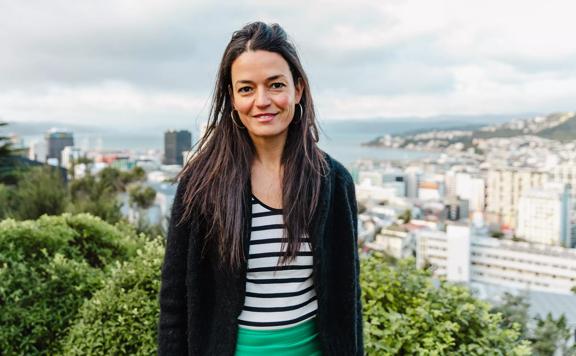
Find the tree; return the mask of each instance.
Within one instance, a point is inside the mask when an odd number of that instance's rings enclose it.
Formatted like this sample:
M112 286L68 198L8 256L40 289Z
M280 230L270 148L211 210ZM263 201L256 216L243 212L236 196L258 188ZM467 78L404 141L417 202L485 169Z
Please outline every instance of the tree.
M154 203L156 196L156 191L151 187L145 187L141 185L133 185L128 189L129 197L129 203L131 208L135 209L137 213L137 217L135 222L137 227L137 230L142 232L150 230L151 233L153 230L148 221L145 217L144 211L150 208Z
M0 220L5 218L9 216L11 213L10 204L11 206L11 194L13 189L1 183L0 184Z
M492 312L501 313L503 317L501 324L502 328L512 328L516 324L523 337L526 333L529 316L528 312L529 308L529 303L526 302L526 297L522 295L516 295L508 293L505 293L501 304L492 308Z
M429 272L418 270L415 266L413 260L402 260L395 266L387 266L383 261L382 255L376 253L362 261L361 279L366 355L530 355L529 341L521 340L518 328L514 326L508 329L500 328L502 318L500 314L490 312L488 304L475 299L465 287L442 282L436 287L432 284Z
M564 315L562 315L556 320L549 312L544 319L537 315L536 322L536 327L532 335L531 339L535 356L553 355L559 349L561 355L576 355L576 346L568 347L567 344L571 336L571 332Z
M156 191L151 187L145 187L141 185L134 185L129 190L129 197L130 205L143 210L150 208L153 204L155 200L156 196Z
M23 175L14 191L13 204L13 216L21 220L30 219L36 219L44 214L53 215L58 215L64 212L68 203L68 195L67 188L58 170L51 167L35 167L30 169Z
M128 186L132 183L143 181L146 179L146 174L144 170L140 167L134 167L131 171L125 172L119 170L113 167L107 167L99 172L98 176L99 180L103 185L111 188L117 192L126 192Z
M89 173L85 177L72 181L69 186L71 202L67 210L72 213L76 213L85 212L97 216L110 223L115 223L121 220L122 216L121 209L121 204L118 200L115 188L107 185L108 183L97 179Z
M16 184L18 171L20 167L18 163L17 156L21 153L20 150L14 148L12 143L9 137L0 135L0 183L12 185ZM0 128L8 124L0 121Z
M400 216L400 217L403 221L404 224L406 224L410 222L412 217L412 214L410 209L406 209Z

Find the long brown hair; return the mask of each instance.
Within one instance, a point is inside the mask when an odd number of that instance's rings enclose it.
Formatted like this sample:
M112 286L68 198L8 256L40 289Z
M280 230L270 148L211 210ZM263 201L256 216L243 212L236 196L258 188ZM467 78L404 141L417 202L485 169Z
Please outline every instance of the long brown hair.
M187 163L177 178L187 180L183 201L185 211L179 223L185 223L191 219L201 219L207 223L203 251L210 243L215 243L222 264L233 269L238 268L243 260L243 235L246 209L251 209L244 204L244 198L250 186L250 172L255 153L253 144L247 130L237 127L231 117L233 108L229 88L231 84L231 68L233 61L246 51L264 50L282 55L288 64L295 83L302 82L303 92L300 102L303 110L295 109L295 115L288 129L287 139L281 159L284 170L282 185L283 215L286 231L283 246L284 253L281 262L286 263L295 258L300 246L300 238L310 233L311 221L318 204L322 176L327 173L327 163L321 150L317 147L318 133L313 102L308 81L294 46L289 42L285 31L277 24L270 25L260 22L254 22L233 33L232 37L225 50L219 67L206 130L197 145L195 154Z

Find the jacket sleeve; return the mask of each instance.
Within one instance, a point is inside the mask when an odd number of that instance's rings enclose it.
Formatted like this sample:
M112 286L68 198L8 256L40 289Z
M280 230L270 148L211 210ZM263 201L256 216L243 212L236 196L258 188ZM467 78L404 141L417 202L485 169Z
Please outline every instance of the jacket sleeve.
M358 253L358 210L354 183L352 178L348 173L347 191L348 203L352 214L353 232L353 242L355 278L356 282L356 344L357 355L364 355L363 328L363 316L361 299L360 276L360 265Z
M161 284L159 297L160 311L158 330L158 355L187 355L187 317L186 294L186 282L187 256L190 238L190 223L178 224L184 210L182 200L185 189L185 180L181 180L178 185L172 208L166 244L166 249L161 274Z

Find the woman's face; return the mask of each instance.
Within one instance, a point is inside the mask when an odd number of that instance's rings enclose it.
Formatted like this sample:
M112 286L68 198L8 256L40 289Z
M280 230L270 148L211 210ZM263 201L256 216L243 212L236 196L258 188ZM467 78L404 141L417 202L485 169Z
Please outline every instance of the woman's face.
M302 83L295 84L288 64L282 56L276 53L262 50L256 51L247 51L242 54L232 63L231 70L232 85L231 92L233 105L241 121L248 131L253 140L261 138L286 138L288 126L294 117L295 105L300 101L302 93ZM235 121L239 118L235 114Z

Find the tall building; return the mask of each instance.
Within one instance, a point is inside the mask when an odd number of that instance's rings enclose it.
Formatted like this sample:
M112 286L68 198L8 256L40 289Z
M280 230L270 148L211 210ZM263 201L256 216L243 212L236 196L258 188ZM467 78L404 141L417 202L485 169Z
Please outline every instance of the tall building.
M454 188L454 195L459 198L468 200L470 211L485 211L485 183L483 178L479 177L475 177L468 173L459 172L455 174L454 181L455 181Z
M192 144L192 135L190 131L184 130L174 131L176 130L165 131L164 140L165 149L164 152L164 159L163 163L169 165L183 165L184 161L183 152L191 150Z
M523 190L540 187L548 180L548 174L544 172L535 171L527 169L492 169L488 171L487 180L487 187L486 206L487 220L491 223L496 223L505 225L510 228L515 228L516 224L518 208L518 203Z
M518 206L518 218L516 235L525 240L531 242L568 247L572 247L571 236L571 221L572 202L570 185L557 183L549 183L540 188L533 188L525 191L520 198Z
M61 154L65 147L70 146L74 146L74 140L72 132L64 130L55 129L53 128L48 131L45 136L46 141L47 145L47 159L56 159L59 163L61 160Z

